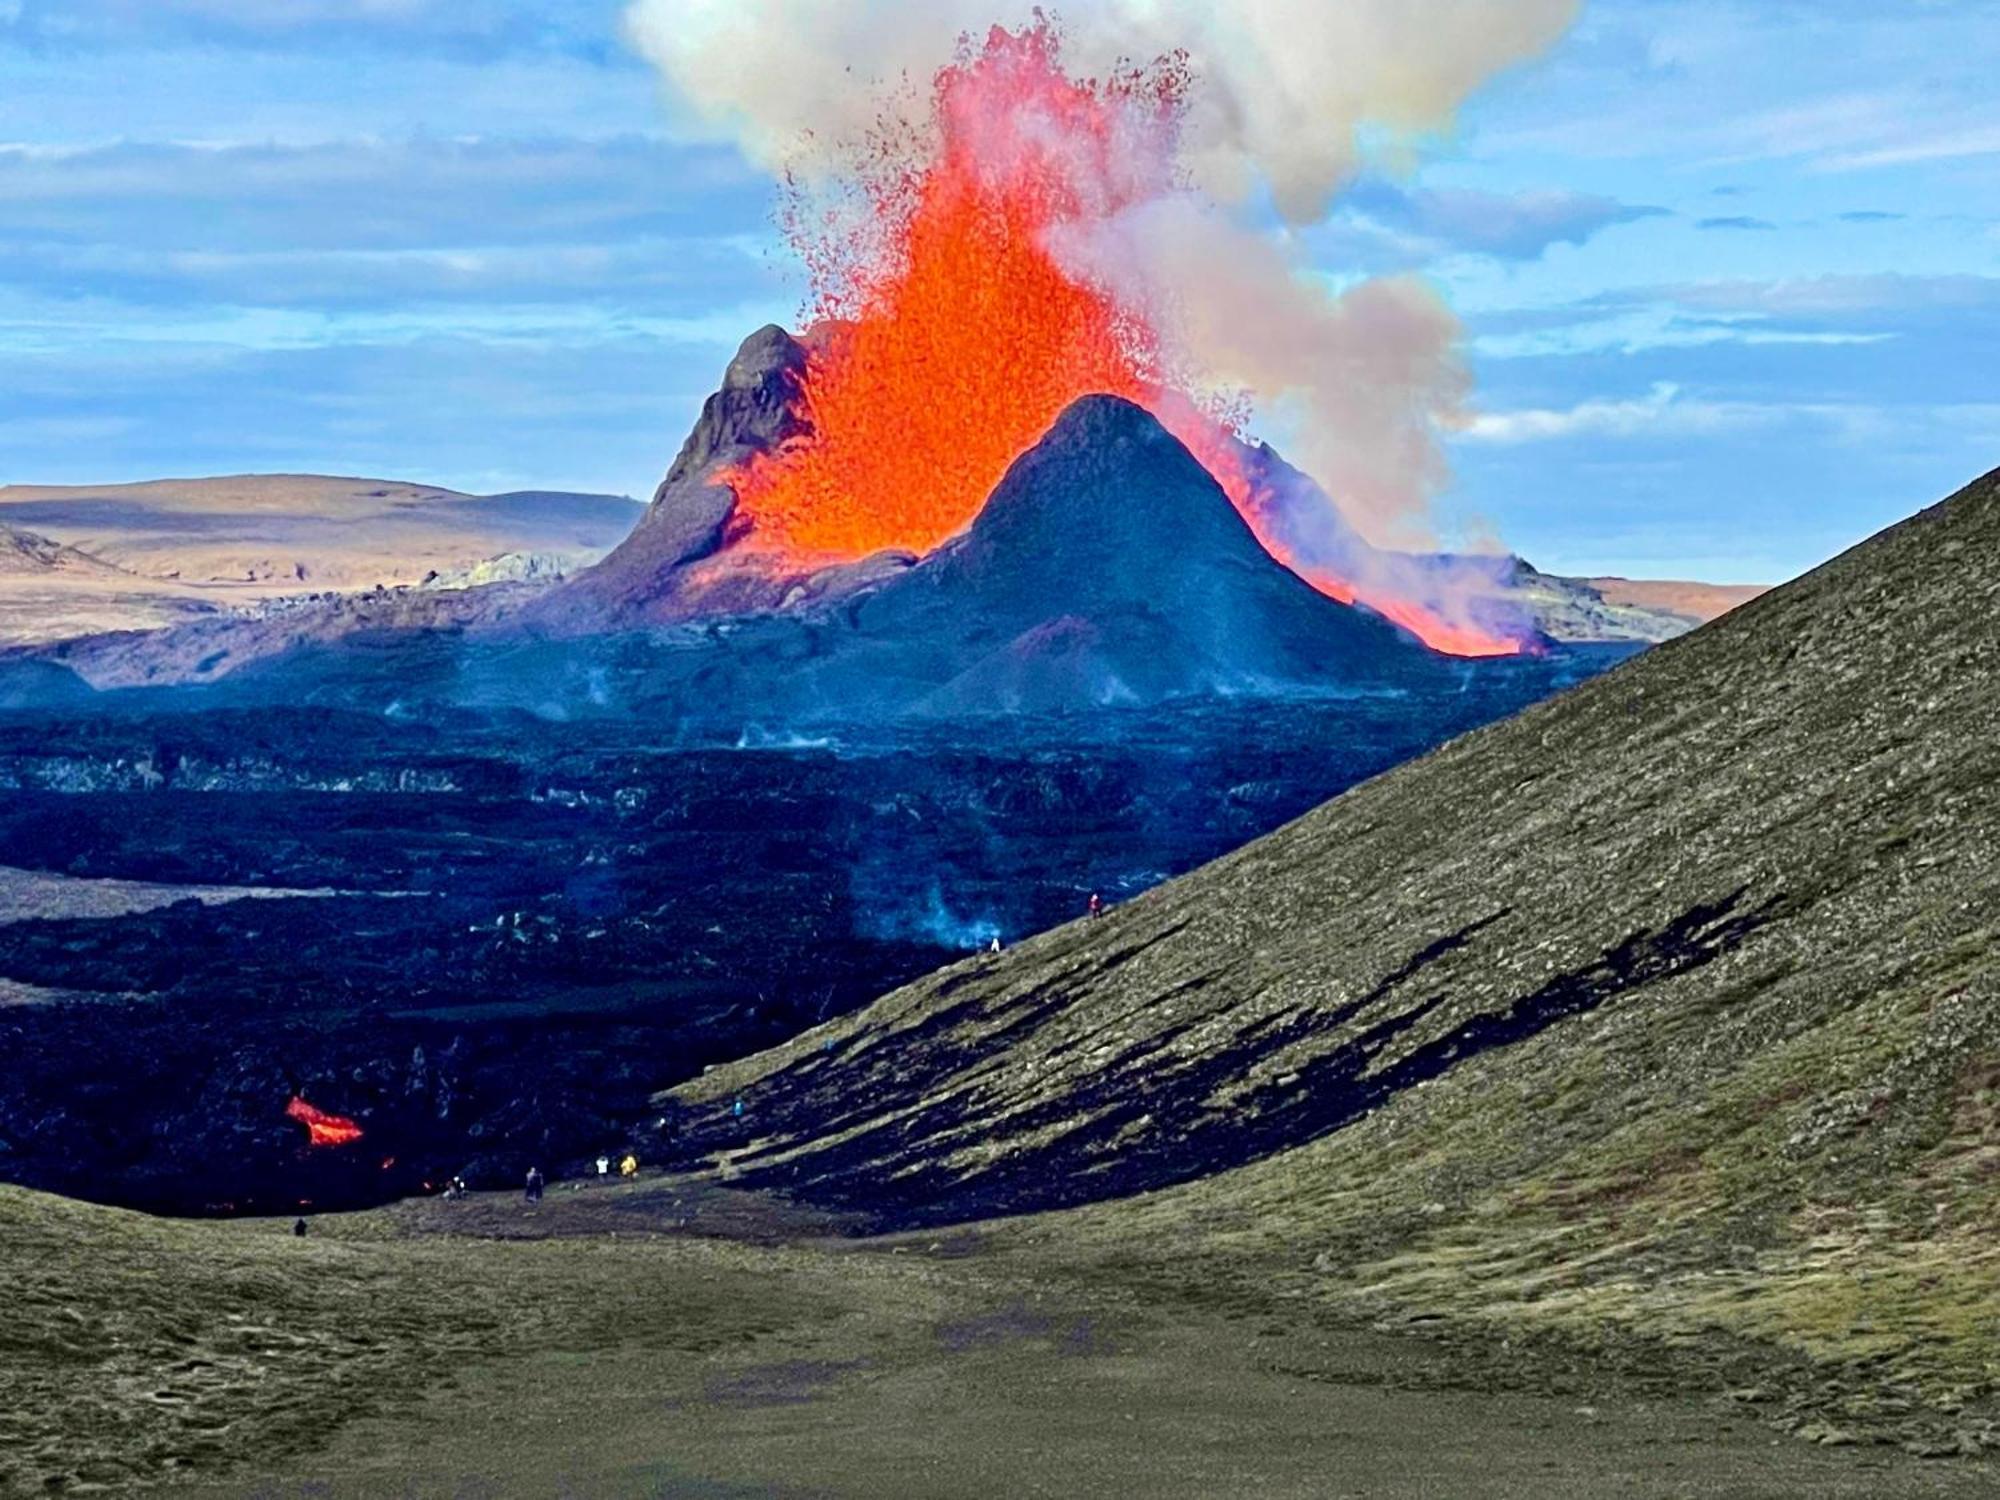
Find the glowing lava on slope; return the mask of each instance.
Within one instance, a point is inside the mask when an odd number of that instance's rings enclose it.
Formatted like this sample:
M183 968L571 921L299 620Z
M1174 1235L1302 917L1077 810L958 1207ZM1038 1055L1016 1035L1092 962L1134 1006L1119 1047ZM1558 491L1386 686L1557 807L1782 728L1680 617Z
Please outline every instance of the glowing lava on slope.
M360 1140L365 1132L354 1120L321 1111L295 1095L286 1107L285 1115L307 1126L309 1146L314 1148L337 1147Z
M910 160L911 133L884 128L854 179L855 201L822 215L797 195L787 225L815 285L808 364L797 403L807 434L723 477L736 490L749 548L814 559L853 559L890 548L923 553L968 527L1011 463L1034 446L1075 399L1111 393L1147 407L1204 463L1267 549L1330 598L1368 605L1442 651L1465 656L1515 654L1518 642L1434 612L1425 603L1295 562L1271 525L1227 404L1186 397L1149 314L1065 269L1054 247L1066 230L1097 225L1177 191L1179 137L1191 82L1185 59L1174 56L1103 79L1075 80L1063 68L1057 30L1045 19L1018 33L998 28L936 78L926 156Z

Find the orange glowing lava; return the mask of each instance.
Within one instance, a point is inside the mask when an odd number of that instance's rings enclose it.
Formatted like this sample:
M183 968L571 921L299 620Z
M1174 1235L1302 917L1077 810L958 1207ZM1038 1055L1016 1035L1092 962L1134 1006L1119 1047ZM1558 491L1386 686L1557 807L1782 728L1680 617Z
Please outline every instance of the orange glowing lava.
M1321 593L1341 603L1363 605L1419 638L1437 652L1468 659L1521 655L1523 643L1451 617L1386 588L1347 579L1289 554L1271 523L1272 497L1256 483L1235 433L1186 402L1169 397L1153 407L1160 420L1209 471L1266 550L1278 558Z
M364 1133L361 1127L353 1120L323 1112L297 1096L293 1096L285 1111L287 1116L305 1125L308 1131L308 1145L315 1148L344 1146L361 1139Z
M1513 654L1518 644L1445 619L1425 605L1297 564L1266 525L1231 422L1178 393L1150 316L1066 270L1051 247L1067 227L1100 223L1176 190L1179 135L1191 76L1178 55L1104 79L1076 80L1063 69L1059 32L1044 19L1018 33L995 27L979 50L969 48L936 78L927 156L908 161L908 141L885 134L857 178L860 226L838 213L816 218L795 202L788 228L815 284L808 361L797 403L807 434L723 477L737 492L747 548L812 559L852 559L890 548L923 553L967 528L1013 461L1037 444L1068 405L1087 394L1116 394L1151 409L1208 468L1268 550L1331 598L1368 605L1442 651L1462 655Z
M914 168L880 154L862 185L869 212L866 241L813 240L818 224L796 236L816 281L816 322L800 407L813 435L798 446L733 477L756 544L829 557L857 557L890 547L925 552L968 525L1012 462L1036 443L1073 400L1096 391L1143 401L1150 393L1151 332L1100 292L1067 276L1047 249L1048 232L1081 216L1113 211L1163 186L1145 169L1164 155L1126 138L1133 130L1171 131L1178 108L1181 75L1168 68L1097 84L1070 80L1060 66L1054 32L1046 24L1017 35L996 29L983 51L941 72L934 100L937 154Z

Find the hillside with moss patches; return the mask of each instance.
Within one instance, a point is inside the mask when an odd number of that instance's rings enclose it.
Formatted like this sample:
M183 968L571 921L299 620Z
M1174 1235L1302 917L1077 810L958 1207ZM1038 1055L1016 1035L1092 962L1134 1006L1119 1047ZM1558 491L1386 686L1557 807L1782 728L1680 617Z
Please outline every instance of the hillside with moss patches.
M1093 1204L1059 1231L1086 1258L1191 1284L1236 1281L1367 1316L1607 1353L1638 1339L1651 1360L1684 1348L1712 1369L1754 1369L1739 1398L1826 1442L1861 1433L1968 1450L1991 1440L2000 1366L2000 521L1997 474L1811 574L1582 688L1365 785L1257 844L1111 913L932 976L861 1013L677 1091L689 1145L724 1163L733 1181L906 1226Z

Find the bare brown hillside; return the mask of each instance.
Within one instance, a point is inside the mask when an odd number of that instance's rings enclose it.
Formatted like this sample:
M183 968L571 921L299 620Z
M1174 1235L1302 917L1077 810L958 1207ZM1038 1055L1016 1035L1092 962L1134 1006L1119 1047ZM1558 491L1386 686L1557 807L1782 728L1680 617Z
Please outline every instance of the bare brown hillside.
M615 545L639 518L641 507L618 497L540 491L483 497L402 482L301 475L259 475L91 486L0 486L0 533L33 538L42 556L0 542L0 645L44 642L107 631L146 629L197 621L224 611L312 593L347 593L420 584L433 574L478 577L497 558L525 559L548 571L585 567Z
M1609 604L1664 612L1705 624L1770 591L1766 585L1720 585L1688 581L1640 580L1606 576L1579 580L1599 593Z

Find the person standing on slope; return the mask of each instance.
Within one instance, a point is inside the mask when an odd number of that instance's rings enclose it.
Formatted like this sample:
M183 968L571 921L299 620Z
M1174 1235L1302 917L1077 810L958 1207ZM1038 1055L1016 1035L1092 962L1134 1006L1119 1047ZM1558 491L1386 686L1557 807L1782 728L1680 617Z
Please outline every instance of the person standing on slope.
M539 1203L542 1197L545 1180L539 1166L530 1168L527 1174L525 1194L527 1202L531 1204Z

